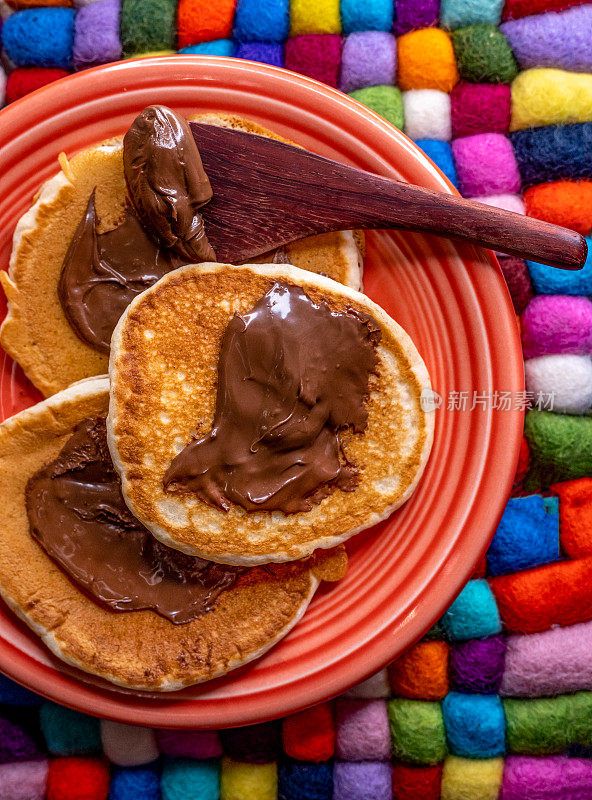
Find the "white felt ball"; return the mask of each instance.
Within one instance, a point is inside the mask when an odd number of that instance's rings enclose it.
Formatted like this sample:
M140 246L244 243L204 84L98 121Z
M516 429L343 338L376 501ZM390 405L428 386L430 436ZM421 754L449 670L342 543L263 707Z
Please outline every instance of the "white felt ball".
M104 753L111 762L119 766L136 766L149 763L158 758L159 754L153 729L124 724L101 719L101 736Z
M412 139L434 139L446 141L451 140L451 111L450 96L446 93L438 90L428 89L414 89L402 93L404 109L404 132Z
M382 670L376 673L361 683L356 685L344 694L346 697L363 699L380 699L390 697L390 691L387 672L386 670Z
M552 396L553 411L570 414L582 414L588 412L592 406L592 359L586 355L562 354L564 355L547 355L530 359L525 362L525 373L527 390L535 394L535 403L538 392L547 397Z
M519 195L513 194L499 194L483 197L477 197L471 198L476 202L478 202L501 209L524 215L525 213L525 208L523 200Z

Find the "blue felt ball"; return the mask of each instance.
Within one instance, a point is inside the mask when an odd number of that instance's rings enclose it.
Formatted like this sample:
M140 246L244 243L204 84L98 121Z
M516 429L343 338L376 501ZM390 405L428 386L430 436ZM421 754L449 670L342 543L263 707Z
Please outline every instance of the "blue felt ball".
M254 42L269 42L280 43L285 41L289 33L289 0L238 0L234 23L234 35L239 41Z
M371 0L341 0L340 10L343 32L347 33L376 30L390 32L393 26L394 6L393 0Z
M116 768L112 771L109 800L160 800L160 777L156 765L150 766L144 766L129 768Z
M310 763L289 762L280 764L278 775L278 800L331 800L333 795L333 769L331 763Z
M512 132L510 137L523 181L523 188L534 184L564 179L592 178L592 122L565 125L544 126Z
M162 800L218 800L220 785L220 765L218 760L204 760L200 761L184 758L180 759L165 759L161 779L161 786Z
M440 22L442 26L452 29L471 25L488 23L499 26L504 0L442 0L440 12Z
M66 8L36 8L22 10L10 16L4 23L2 30L2 42L9 58L18 66L32 66L68 69L72 67L73 55L75 10Z
M442 709L449 749L455 755L467 758L492 758L505 755L505 720L503 708L500 698L496 695L463 694L451 691L442 702Z
M588 254L584 267L580 270L560 270L535 262L527 261L528 269L537 294L588 295L592 295L592 238L587 238Z
M415 141L415 144L422 149L425 153L439 168L455 187L458 187L457 175L454 164L451 148L449 142L433 139L421 139Z
M40 724L49 752L55 755L66 756L101 752L100 720L50 702L44 702L40 710Z
M17 706L36 707L42 704L43 698L29 691L23 687L4 676L0 674L0 704L4 704L8 706Z
M235 53L236 57L280 67L284 66L284 48L282 44L249 42L239 42Z
M482 579L470 580L449 608L442 619L445 630L449 638L453 640L464 640L492 635L501 632L501 623L496 601L486 580Z
M179 54L189 54L209 56L219 56L232 57L234 53L234 42L229 39L220 39L212 41L195 44L179 50Z
M488 570L494 575L523 570L558 560L559 556L559 517L557 512L553 513L552 508L548 510L542 496L535 495L527 497L510 498L487 554Z

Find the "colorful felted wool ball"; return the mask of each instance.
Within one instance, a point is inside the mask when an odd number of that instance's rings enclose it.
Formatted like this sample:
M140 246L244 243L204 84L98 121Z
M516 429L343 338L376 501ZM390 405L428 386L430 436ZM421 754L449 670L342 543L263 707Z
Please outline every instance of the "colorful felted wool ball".
M180 758L208 759L222 756L222 747L217 731L184 731L158 730L156 734L157 744L163 754L171 757Z
M456 62L450 37L444 30L433 28L428 28L403 35L398 40L398 84L402 91L414 89L435 89L449 93L458 81L458 74Z
M19 761L28 761L36 758L39 754L35 743L22 728L7 719L0 717L0 763Z
M533 699L508 698L503 700L504 712L506 719L508 752L518 755L545 755L564 753L570 745L579 744L586 745L592 741L592 718L590 714L590 702L592 695L588 692L581 692L574 695L561 695L549 698Z
M529 15L533 15L550 11L557 11L580 5L583 0L505 0L505 3L502 18L503 20L516 19Z
M350 761L361 761L368 760L373 761L390 760L391 751L389 725L386 704L383 700L369 700L339 699L336 705L336 754L339 759Z
M503 514L487 554L488 566L491 574L496 575L522 570L559 560L559 516L548 512L540 495L510 499Z
M200 43L188 46L179 50L179 54L187 54L206 55L230 57L234 55L235 47L233 40L229 39L220 39L212 41Z
M440 700L444 698L448 692L448 665L449 647L444 641L421 641L404 652L402 656L389 667L389 674L393 693L397 696L413 699Z
M121 4L120 0L98 0L92 4L83 7L77 12L75 20L75 31L73 51L73 62L76 69L81 69L118 60L121 56L121 44L119 36L119 29Z
M236 49L235 56L241 58L280 67L284 66L284 48L282 44L249 42L239 42Z
M341 59L342 43L341 35L334 35L312 34L291 37L286 43L285 56L285 65L287 69L312 77L333 87L337 87Z
M395 0L395 30L397 35L402 35L414 30L418 30L437 25L440 8L440 0Z
M313 764L284 761L279 764L278 775L278 800L333 800L333 765L329 763L323 763Z
M453 754L468 758L493 758L505 754L505 722L503 708L499 697L492 695L466 694L451 691L443 701L442 708L448 745Z
M283 43L288 36L289 30L289 0L238 0L234 20L234 35L240 42L260 42Z
M511 636L507 638L505 667L500 690L504 696L548 696L585 689L592 689L592 662L590 655L592 644L592 621L563 628L556 628L540 633L523 636Z
M510 756L505 761L501 797L505 800L559 800L585 800L592 784L592 760L559 756L545 758Z
M581 479L553 485L552 489L559 497L561 547L570 558L578 558L592 555L592 478L586 477Z
M329 759L334 755L335 741L335 727L331 705L326 703L311 708L288 717L283 720L283 748L287 756L298 760L314 762L321 762Z
M393 786L393 800L440 800L442 769L441 765L427 766L413 766L395 761L393 768L392 780Z
M407 136L413 139L437 139L445 141L449 141L451 137L450 114L450 95L442 91L431 89L416 89L402 93L404 113L404 130Z
M75 11L67 8L40 8L19 11L9 17L4 22L2 29L2 43L8 56L16 66L31 66L68 69L72 67L72 59L74 39L74 27Z
M458 181L454 164L450 143L434 139L427 139L419 138L414 141L438 167L455 187L458 185Z
M549 354L563 353L584 354L592 352L592 304L586 297L578 297L547 295L539 295L530 302L522 317L522 340L524 355L526 359Z
M88 753L97 753L101 751L100 723L98 719L50 702L44 702L40 710L40 719L41 729L46 741L49 752L53 754L65 756Z
M339 0L291 0L290 6L291 26L291 35L295 36L303 34L341 34L341 24L339 4Z
M226 757L222 761L220 784L220 800L249 800L253 798L260 800L276 800L278 784L277 767L276 763L260 764L252 764L234 761Z
M4 106L6 99L6 91L7 77L5 71L0 64L0 108Z
M47 782L46 800L107 800L110 780L109 769L106 763L96 758L87 758L67 757L50 760Z
M525 209L523 201L520 195L507 193L503 193L473 198L475 201L486 205L524 215L525 213Z
M551 294L578 295L592 295L592 239L588 239L588 256L582 269L570 271L564 270L555 270L545 265L535 262L528 261L527 265L535 288L538 293ZM558 277L554 272L561 272Z
M445 27L451 29L472 25L486 23L498 25L501 19L503 0L442 0L440 14L440 23Z
M592 227L592 181L573 181L565 180L561 181L539 184L528 188L523 194L527 215L575 230L585 236L591 235Z
M515 131L531 127L592 121L592 75L568 72L556 69L531 69L520 73L512 83L512 103L511 130Z
M22 67L14 70L8 75L6 86L6 102L10 103L41 87L61 78L65 77L69 74L67 70L33 67Z
M520 175L511 144L504 135L496 133L483 133L454 140L451 146L461 193L467 197L474 197L519 192L521 184Z
M394 698L387 704L391 736L392 749L395 756L402 761L419 764L431 765L440 763L447 754L445 730L441 707L440 703L400 698Z
M514 494L521 492L523 488L523 483L530 466L530 452L526 438L523 436L522 438L518 462L512 490Z
M193 44L219 39L225 39L231 37L236 0L216 0L216 2L209 2L209 0L179 0L177 12L177 31L179 48L183 48Z
M173 49L175 45L175 30L176 0L123 0L121 10L121 25L120 29L123 54L127 57L154 51Z
M218 760L200 761L185 759L165 759L161 779L161 792L162 800L219 800L220 780L220 766Z
M498 800L503 776L504 762L503 758L481 759L467 759L455 756L449 756L445 761L443 767L441 800Z
M454 87L451 94L451 116L452 134L455 138L482 133L494 132L505 133L509 130L511 105L511 91L509 86L502 84L480 84L461 82Z
M400 90L395 86L376 86L353 91L350 96L377 113L396 127L402 130L404 122L403 102Z
M469 581L447 611L443 618L444 627L450 639L458 641L493 635L501 632L501 624L496 602L487 582L482 579Z
M462 79L475 82L509 83L517 76L517 67L511 50L503 34L493 25L485 24L481 25L473 25L455 30L452 35L452 40L460 74Z
M123 724L106 720L101 720L101 738L104 754L111 762L120 766L135 766L149 763L158 758L159 754L153 729Z
M380 31L391 32L393 25L393 15L394 7L393 0L374 0L370 3L365 0L341 0L340 8L342 25L344 33L350 33L358 31Z
M456 690L467 693L492 694L497 693L503 677L506 645L504 637L499 635L458 643L452 648L450 662L450 674L452 684Z
M528 492L534 485L543 489L557 482L584 477L592 474L592 417L560 415L545 411L530 410L527 414L525 425L525 434L528 440L531 453L531 467L524 486ZM577 617L574 622L581 621L582 617Z
M386 669L382 669L361 683L356 685L343 694L344 696L353 698L364 699L387 699L390 695L390 690L388 676Z
M501 30L506 37L517 61L522 69L537 67L554 67L579 72L592 72L592 50L589 45L592 38L592 6L586 4L557 13L551 12L506 22L501 26Z
M387 762L336 762L334 766L334 789L333 800L392 800L392 788L391 765Z
M391 34L379 31L363 31L357 33L353 33L346 38L343 45L340 84L340 89L347 93L370 86L387 85L395 82L396 68L396 44L395 39Z
M525 186L563 179L592 178L592 122L557 126L549 126L513 132L510 137L523 181Z
M0 797L4 800L43 800L46 796L46 789L48 773L48 760L35 760L27 762L16 762L0 764Z
M549 398L552 406L551 410L557 413L576 414L587 414L592 406L592 359L588 356L563 354L561 355L549 355L525 361L525 373L527 390L533 393L535 397L539 394Z
M246 727L225 730L220 732L223 749L226 755L235 760L253 763L265 763L277 760L282 751L281 728L280 723L275 721Z
M160 777L159 772L155 766L143 766L130 768L119 768L112 771L109 800L160 800Z
M501 268L509 290L516 313L521 314L528 305L534 295L531 279L526 262L518 257L511 257L503 256L498 259Z

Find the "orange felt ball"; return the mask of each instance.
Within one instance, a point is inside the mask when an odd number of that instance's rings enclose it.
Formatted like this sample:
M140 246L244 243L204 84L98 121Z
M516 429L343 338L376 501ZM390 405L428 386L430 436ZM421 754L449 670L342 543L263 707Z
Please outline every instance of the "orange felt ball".
M46 793L46 800L106 800L109 792L110 773L106 763L96 758L67 757L50 760Z
M446 696L449 690L448 675L448 668L449 646L444 642L435 640L431 641L420 642L405 652L403 656L389 667L389 676L392 690L394 694L400 697L433 701L441 700Z
M449 34L439 28L426 28L421 30L413 31L398 38L397 44L398 50L398 75L397 82L400 89L404 91L414 89L433 89L450 92L459 80L459 76L453 48Z
M551 489L559 496L560 540L561 546L565 553L572 558L579 558L592 555L592 478L586 477L580 479L553 485Z
M198 43L231 37L236 0L184 0L180 0L177 12L178 42L179 49Z
M490 587L495 597L501 618L509 633L535 633L545 631L556 625L567 626L586 621L592 620L592 556L578 560L559 562L525 571L489 579Z
M572 229L585 236L589 235L592 229L592 181L563 180L554 182L538 184L527 189L524 193L524 199L526 212L529 216Z
M335 728L331 706L327 704L322 704L285 718L283 722L283 744L286 755L298 760L314 762L326 761L333 756L335 744Z

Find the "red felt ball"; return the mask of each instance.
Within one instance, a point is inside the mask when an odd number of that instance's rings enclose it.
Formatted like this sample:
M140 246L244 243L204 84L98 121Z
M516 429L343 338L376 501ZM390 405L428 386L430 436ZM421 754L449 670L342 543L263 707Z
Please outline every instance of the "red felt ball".
M504 20L520 18L529 15L539 14L550 11L559 11L581 4L583 0L505 0L504 8L502 18Z
M10 103L43 86L68 75L67 70L48 68L28 67L26 68L18 68L11 72L8 77L6 87L6 102Z
M322 704L284 719L283 724L283 744L286 754L292 758L304 761L315 762L325 761L333 757L335 742L335 727L330 704Z
M392 772L393 792L394 800L439 800L440 796L442 769L441 765L425 767L410 766L400 763L394 763Z
M49 766L46 800L106 800L109 792L109 769L105 762L96 758L67 757L51 760Z

